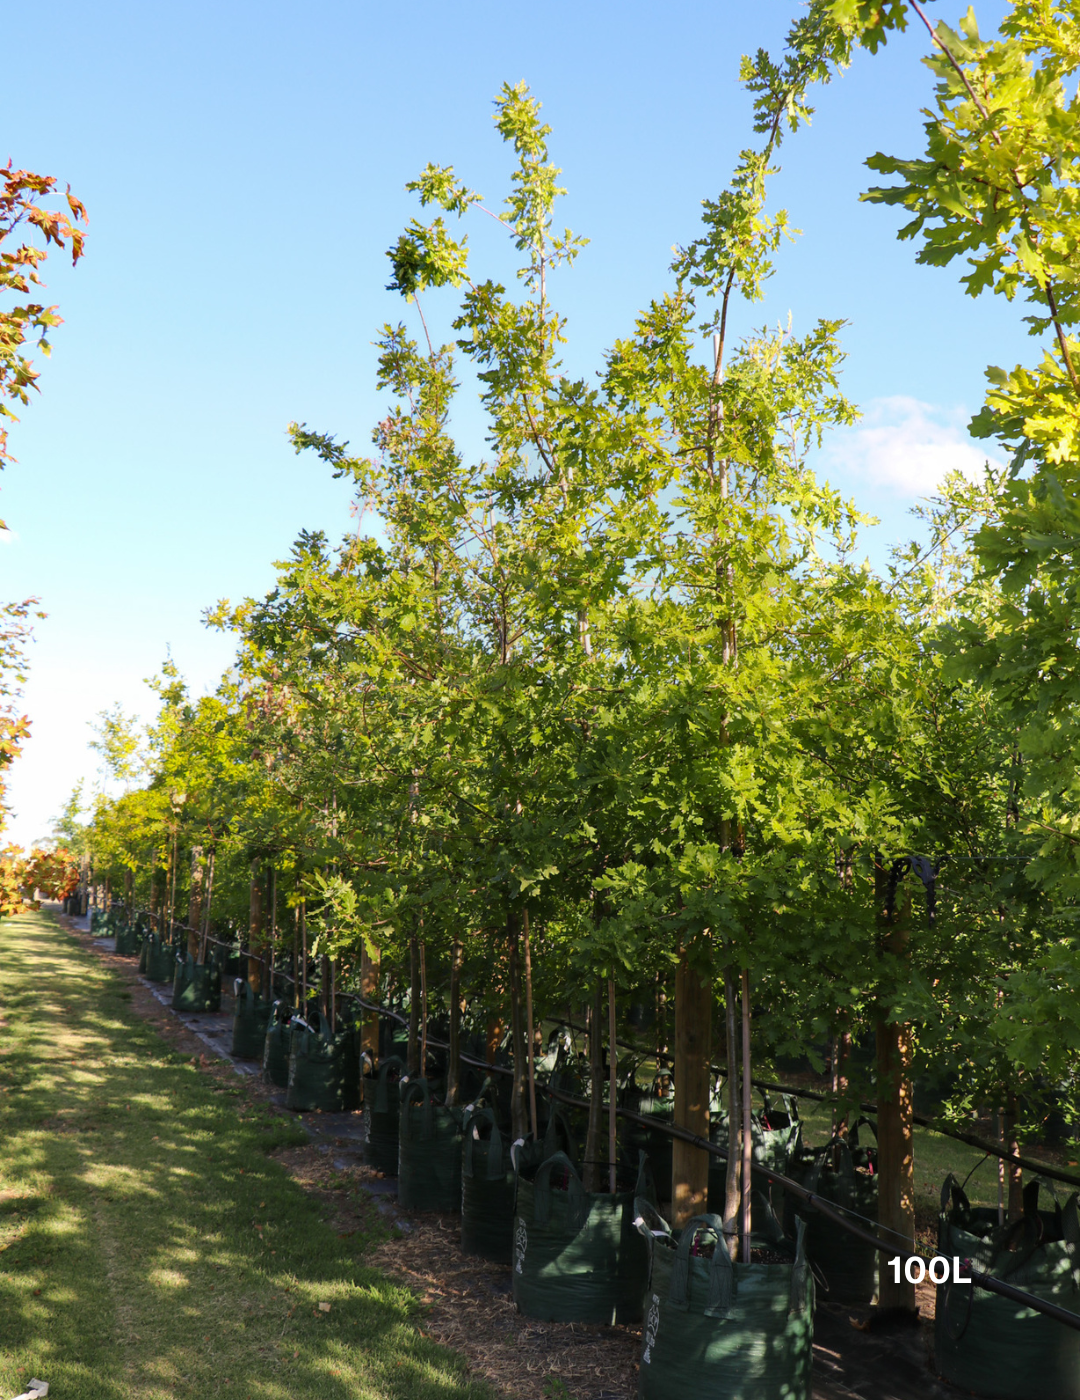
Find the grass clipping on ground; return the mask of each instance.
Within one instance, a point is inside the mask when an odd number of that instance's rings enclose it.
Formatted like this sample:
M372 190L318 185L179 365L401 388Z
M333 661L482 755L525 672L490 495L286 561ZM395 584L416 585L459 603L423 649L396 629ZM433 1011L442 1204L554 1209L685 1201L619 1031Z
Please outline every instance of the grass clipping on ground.
M113 1400L224 1396L271 1400L392 1395L407 1400L481 1400L491 1392L465 1375L461 1359L418 1334L413 1295L364 1263L363 1255L387 1236L376 1212L360 1209L363 1229L340 1234L328 1223L326 1205L304 1192L268 1154L303 1139L293 1125L199 1071L131 1013L124 985L44 916L28 915L0 922L0 1252L0 1396L18 1393L32 1375L47 1380L58 1400Z

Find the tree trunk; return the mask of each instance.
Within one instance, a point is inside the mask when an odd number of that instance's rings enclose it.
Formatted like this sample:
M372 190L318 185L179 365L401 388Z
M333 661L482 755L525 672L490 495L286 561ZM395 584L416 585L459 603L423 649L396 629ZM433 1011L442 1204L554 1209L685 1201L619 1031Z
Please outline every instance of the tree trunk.
M1010 1224L1020 1219L1024 1214L1022 1168L1015 1163L1006 1162L1007 1184L1007 1219ZM1004 1136L1006 1149L1014 1156L1020 1151L1017 1135L1018 1103L1015 1093L1008 1092L1004 1117Z
M877 1092L878 1120L879 1223L887 1232L890 1247L914 1249L913 1095L910 1074L912 1051L911 1026L888 1020L883 1010L876 1021ZM904 959L908 954L908 933L905 916L888 910L888 874L879 859L875 866L875 893L882 950ZM878 1299L880 1309L915 1311L915 1285L907 1282L903 1274L897 1284L885 1256L880 1254Z
M131 870L125 869L123 881L125 920L130 920L133 912L132 903L132 894L133 878Z
M748 972L744 969L741 976L742 1024L742 1102L741 1143L740 1258L745 1262L750 1262L752 1167L752 1103L750 1035L750 997Z
M533 1012L531 953L528 911L526 907L523 917L523 938L525 974L527 1035L528 1043L528 1075L529 1115L531 1130L534 1140L538 1140L538 1123L536 1099L535 1060L535 1032Z
M198 959L201 947L201 923L204 879L205 871L202 845L192 848L188 912L187 918L188 932L188 951L193 959Z
M361 952L361 994L366 1002L377 1002L379 985L379 951L370 952L365 939ZM362 1014L361 1027L361 1041L362 1049L370 1054L377 1063L379 1052L379 1018L377 1013L365 1010Z
M504 1022L498 1016L488 1022L485 1041L486 1063L491 1066L495 1065L498 1049L504 1033Z
M615 985L614 980L608 980L608 1040L609 1074L608 1138L609 1190L612 1195L616 1194L617 1174L617 1077L616 1010Z
M410 997L407 1054L407 1070L410 1078L422 1074L420 1059L420 1022L421 1000L419 941L415 932L410 939Z
M522 991L521 960L518 917L515 911L508 913L507 926L509 949L509 972L513 1074L511 1098L511 1126L513 1139L524 1138L528 1133L526 1098L526 1065L525 1022Z
M711 1078L711 1055L712 989L710 981L691 967L688 949L682 948L676 972L675 1000L674 1069L675 1089L674 1124L707 1139L709 1132L709 1109ZM709 1154L692 1144L673 1140L673 1226L681 1229L691 1217L705 1211L707 1205Z
M258 864L252 862L250 884L250 907L248 941L247 980L252 989L262 995L262 962L259 954L264 943L265 913L264 891L259 876Z
M455 939L452 943L450 973L449 1048L446 1098L447 1105L455 1105L459 1098L461 1073L460 1054L460 1042L462 1003L461 994L461 975L463 960L463 946L460 940Z
M725 1176L725 1196L723 1222L728 1248L734 1260L738 1255L738 1234L741 1199L740 1061L737 995L733 970L727 967L724 974L725 998L725 1022L728 1054L726 1088L728 1135L728 1153Z
M590 1091L588 1126L586 1139L583 1182L586 1191L595 1192L601 1189L600 1155L603 1136L603 984L597 980L589 1017Z
M321 1008L324 1018L329 1023L333 1034L333 976L330 958L324 953L320 959L320 998Z

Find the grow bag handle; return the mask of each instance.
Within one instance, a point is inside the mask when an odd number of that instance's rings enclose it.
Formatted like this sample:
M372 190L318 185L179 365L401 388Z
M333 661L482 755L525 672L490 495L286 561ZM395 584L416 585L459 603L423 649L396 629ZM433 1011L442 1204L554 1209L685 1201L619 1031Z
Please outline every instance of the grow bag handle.
M646 1287L651 1289L652 1283L654 1255L657 1238L661 1238L667 1247L674 1248L674 1242L670 1228L652 1201L638 1195L634 1201L634 1226L647 1242L649 1264Z
M827 1143L815 1160L807 1181L807 1187L812 1193L817 1191L822 1170L830 1153L838 1149L838 1165L836 1172L839 1184L837 1204L851 1208L854 1198L855 1174L851 1147L845 1139L837 1134Z
M399 1076L405 1068L404 1062L399 1056L387 1056L381 1063L379 1067L374 1109L377 1113L389 1113L389 1097L388 1074L391 1069L397 1069Z
M504 1176L503 1140L494 1111L489 1107L474 1107L466 1110L463 1122L464 1143L462 1169L463 1175L472 1178L474 1174L474 1145L480 1138L477 1130L482 1123L489 1123L491 1127L487 1154L486 1179L490 1181L499 1179Z
M542 1144L542 1150L546 1156L562 1150L557 1145L557 1138L561 1134L566 1155L572 1159L576 1159L578 1155L577 1144L565 1115L552 1102Z
M427 1078L419 1077L409 1082L401 1094L401 1112L399 1130L400 1137L405 1140L412 1140L411 1123L409 1110L418 1095L423 1101L422 1106L424 1110L423 1135L425 1140L432 1138L434 1132L433 1105Z
M701 1233L712 1233L715 1237L715 1244L709 1270L707 1299L704 1310L705 1316L722 1319L728 1315L736 1295L736 1285L733 1266L724 1236L722 1219L714 1214L704 1214L691 1218L681 1231L670 1281L667 1301L670 1306L681 1311L689 1310L689 1279L691 1250Z
M551 1211L551 1171L556 1165L564 1168L568 1175L568 1194L572 1208L571 1221L579 1229L587 1217L587 1196L576 1167L568 1155L560 1151L545 1159L536 1172L533 1183L534 1193L534 1219L538 1225L548 1224Z

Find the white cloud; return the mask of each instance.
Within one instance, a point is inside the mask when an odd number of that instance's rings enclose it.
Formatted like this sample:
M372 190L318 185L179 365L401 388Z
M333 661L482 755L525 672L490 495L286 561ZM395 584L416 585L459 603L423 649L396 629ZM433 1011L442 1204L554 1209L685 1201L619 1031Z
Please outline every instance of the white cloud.
M999 459L970 437L966 429L970 414L962 408L945 408L905 396L892 396L873 399L857 425L834 432L823 453L826 474L841 474L850 481L885 489L899 496L913 498L930 494L939 486L948 472L956 470L972 481L981 478L985 461L989 458L993 465L1000 465Z

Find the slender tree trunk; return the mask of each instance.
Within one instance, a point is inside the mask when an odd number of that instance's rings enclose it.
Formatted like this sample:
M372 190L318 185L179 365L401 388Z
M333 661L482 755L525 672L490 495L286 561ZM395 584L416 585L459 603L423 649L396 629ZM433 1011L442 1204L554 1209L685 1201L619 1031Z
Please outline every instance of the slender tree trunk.
M123 893L125 916L125 920L131 920L133 909L132 893L133 879L131 870L125 869L123 879Z
M485 1041L486 1063L491 1066L495 1065L498 1049L504 1033L504 1022L496 1016L488 1022Z
M378 949L370 952L366 940L361 949L361 992L365 1000L374 1003L378 998L380 961ZM369 1053L375 1062L379 1059L379 1018L376 1012L364 1011L362 1017L361 1041L363 1050Z
M603 985L599 980L595 983L593 999L588 1021L590 1064L590 1103L586 1141L583 1182L587 1191L594 1192L599 1191L601 1180L600 1165L601 1145L603 1133Z
M248 941L247 980L252 989L262 995L262 961L259 955L264 941L265 915L265 902L258 864L253 862L251 867Z
M741 1185L740 1239L739 1250L741 1259L745 1262L750 1262L752 1168L752 1103L750 1035L750 1018L751 1014L748 970L743 969L741 977L742 1025L742 1058Z
M421 995L421 1035L420 1056L421 1070L422 1074L427 1075L428 1055L427 1051L428 1033L428 1003L426 969L426 944L422 938L419 945L420 963Z
M460 1091L461 1067L460 1059L461 1049L460 1043L462 1003L461 994L461 976L463 961L463 944L456 938L451 945L449 1052L446 1099L446 1104L452 1106L457 1103Z
M324 953L320 959L320 1001L323 1014L333 1032L333 1010L332 971L330 958Z
M609 1191L613 1196L616 1192L617 1168L617 1077L616 1012L615 984L613 979L608 981L608 1039L609 1073L608 1139Z
M187 949L193 959L198 959L201 947L201 923L205 870L203 846L199 845L192 848L188 911L187 918L188 932Z
M729 1251L734 1259L738 1253L738 1232L741 1198L740 1057L737 995L734 972L728 967L724 974L725 998L725 1019L728 1054L726 1086L728 1137L728 1152L725 1177L725 1196L723 1223Z
M997 1163L998 1183L998 1227L1005 1226L1007 1213L1006 1208L1007 1190L1006 1185L1007 1165L1004 1159L999 1158ZM1008 1143L1005 1131L1005 1107L998 1109L997 1120L998 1138L1003 1148L1008 1151Z
M524 1138L528 1132L526 1100L526 1040L522 987L521 955L518 918L515 911L510 911L507 920L509 974L513 1071L511 1099L511 1130L514 1139Z
M419 940L415 932L410 939L410 997L407 1056L407 1070L410 1078L422 1074L420 1056L420 1018L421 1004Z
M912 1053L911 1026L888 1020L882 1011L876 1021L879 1203L879 1222L888 1232L887 1239L899 1249L905 1244L914 1251L913 1099L910 1072ZM882 948L900 958L908 956L908 934L905 915L888 912L888 874L879 859L875 866L875 891ZM879 1308L915 1311L915 1287L902 1276L897 1284L883 1254L879 1258Z
M1007 1215L1008 1223L1013 1223L1023 1216L1023 1190L1022 1167L1009 1161L1006 1165L1008 1186L1007 1201ZM1006 1148L1014 1157L1020 1150L1017 1136L1018 1106L1016 1094L1010 1091L1007 1095L1004 1117L1004 1135Z
M528 1072L529 1114L531 1129L534 1140L538 1138L538 1126L536 1096L535 1061L535 1034L533 1010L531 950L528 908L523 913L523 940L525 975L528 1051Z
M681 949L676 975L675 1000L674 1071L675 1087L674 1124L707 1139L709 1132L709 1108L711 1081L711 1058L712 986L691 965L688 948ZM691 1217L707 1209L709 1154L696 1146L676 1140L673 1144L673 1225L680 1229Z

